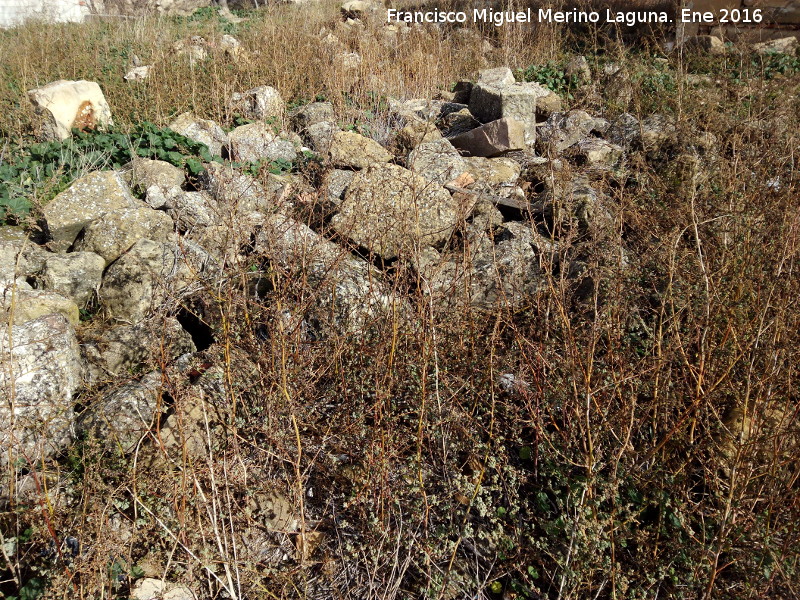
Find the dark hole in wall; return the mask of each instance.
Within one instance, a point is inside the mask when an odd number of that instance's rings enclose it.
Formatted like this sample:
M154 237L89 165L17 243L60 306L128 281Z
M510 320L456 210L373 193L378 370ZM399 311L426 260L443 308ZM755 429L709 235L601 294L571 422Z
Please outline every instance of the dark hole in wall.
M191 337L198 351L202 351L208 349L215 341L212 328L194 313L185 308L181 308L176 315L176 318L183 328Z

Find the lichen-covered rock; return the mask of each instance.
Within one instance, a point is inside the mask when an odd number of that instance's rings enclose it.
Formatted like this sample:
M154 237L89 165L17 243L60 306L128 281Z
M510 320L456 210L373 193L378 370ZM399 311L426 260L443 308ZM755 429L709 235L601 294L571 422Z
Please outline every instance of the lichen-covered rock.
M100 292L101 303L112 318L133 323L140 321L160 308L168 308L172 300L178 297L192 281L192 271L186 263L180 248L173 244L160 243L147 239L139 239L131 249L108 268L104 276Z
M291 115L291 123L299 132L310 126L320 123L333 123L335 120L335 115L332 103L328 102L314 102L297 108Z
M0 429L0 466L20 459L32 469L38 462L59 452L72 441L73 410L72 403L75 394L82 382L83 369L78 342L73 328L63 315L50 314L8 329L4 327L0 333L0 392L0 420L4 424Z
M390 161L392 157L390 153L375 141L354 132L346 131L336 131L332 137L329 150L332 165L339 167L349 167L362 169L376 163L385 163Z
M333 137L337 130L336 125L332 122L323 121L308 126L301 131L301 136L303 140L313 151L322 156L328 154Z
M574 148L574 155L579 163L588 167L598 169L609 169L614 167L619 161L623 153L623 148L608 141L597 138L588 138L579 142Z
M57 251L66 251L74 242L80 232L93 221L108 212L117 209L133 208L140 204L133 196L119 173L114 171L95 171L75 180L69 188L59 194L43 208L43 213L52 241L50 245Z
M28 92L28 95L38 114L43 115L42 132L46 139L61 140L70 137L72 129L89 130L113 124L110 108L98 83L83 80L77 81L59 80Z
M428 248L416 257L415 267L421 278L423 292L431 294L433 300L442 307L451 307L469 305L479 308L490 309L500 306L517 308L533 301L540 290L544 289L546 283L547 261L546 253L550 251L549 244L527 224L518 222L503 223L492 237L481 229L470 227L462 249L443 254Z
M0 280L13 279L17 277L32 276L40 271L44 264L45 258L49 254L30 240L22 228L13 226L0 226Z
M163 367L163 363L168 363L185 354L195 352L196 348L191 337L174 317L158 317L131 325L117 325L83 340L83 348L88 368L89 383L94 385L105 380L138 372L143 365Z
M309 310L309 319L324 330L330 329L339 333L357 333L392 315L396 318L406 310L404 303L394 295L377 269L365 261L352 255L349 251L321 236L305 225L283 215L275 214L267 217L256 239L256 251L273 261L293 277L297 285L304 286L303 292L313 299L313 305Z
M491 157L516 150L523 150L529 142L525 127L522 122L511 118L503 118L466 132L450 139L452 145L468 156Z
M281 138L276 134L271 126L261 122L257 122L240 126L229 133L228 150L232 159L240 161L249 161L254 162L259 160L274 161L282 160L290 162L295 161L297 154L292 142Z
M42 287L72 299L80 307L85 306L99 287L106 262L102 256L91 252L74 252L65 254L52 254L47 256L40 278Z
M0 324L9 323L19 325L46 315L55 314L61 314L73 325L77 325L79 321L79 308L72 299L51 291L34 289L22 278L14 280L0 280Z
M439 244L450 236L460 217L457 204L445 189L397 165L386 164L374 166L357 174L347 191L339 211L333 218L331 223L336 232L388 260L396 257L402 252L411 252L416 248Z
M467 170L465 162L453 145L446 138L433 141L425 142L417 146L409 155L407 163L410 170L437 184L443 185L455 179Z
M162 372L156 371L146 375L139 380L127 381L106 392L82 414L78 424L78 431L82 434L92 436L100 441L110 450L118 449L122 454L135 450L140 441L155 424L158 413L165 408L162 399Z
M517 120L524 125L526 142L530 145L535 143L537 114L540 118L546 118L554 112L561 110L561 102L559 97L550 90L536 83L490 84L478 82L474 87L471 94L469 108L470 112L481 121L485 123L505 118Z
M234 111L240 113L244 118L258 120L264 120L272 118L282 118L284 110L284 103L279 93L275 88L268 86L260 86L241 93L236 93L232 95L231 103Z
M141 204L132 208L125 208L109 211L92 222L85 230L83 237L75 245L75 251L92 252L103 257L106 265L110 264L131 247L136 241L146 238L157 241L166 241L174 231L174 221L165 213Z
M253 211L272 212L280 208L276 203L275 194L269 192L255 179L231 167L216 163L205 164L206 170L205 179L207 189L219 206L219 215L245 215Z
M560 153L587 138L594 132L604 133L609 126L606 120L593 117L584 111L575 109L565 114L558 113L551 115L548 119L539 129L537 143L540 150L545 154L549 152Z
M174 187L182 187L185 182L185 175L184 170L164 161L137 158L130 165L129 178L130 176L130 184L133 189L143 192L152 186L158 186L167 189Z
M213 121L198 118L188 112L178 116L168 127L179 134L206 145L212 155L221 155L222 148L227 142L227 136L220 126Z

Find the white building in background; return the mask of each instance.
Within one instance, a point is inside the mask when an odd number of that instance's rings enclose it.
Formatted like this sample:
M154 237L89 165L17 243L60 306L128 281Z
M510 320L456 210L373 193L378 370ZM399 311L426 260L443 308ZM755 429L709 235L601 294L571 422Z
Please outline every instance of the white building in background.
M31 18L43 19L53 22L81 22L90 11L90 0L0 0L0 28L14 27Z

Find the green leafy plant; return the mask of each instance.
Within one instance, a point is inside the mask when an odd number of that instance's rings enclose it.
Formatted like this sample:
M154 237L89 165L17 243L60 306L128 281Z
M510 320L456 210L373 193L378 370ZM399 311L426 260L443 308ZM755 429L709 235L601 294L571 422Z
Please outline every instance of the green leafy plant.
M532 65L524 69L517 70L517 79L527 82L536 82L546 87L552 91L568 99L573 99L572 92L578 85L579 81L577 75L568 75L566 72L566 67L563 63L555 61L548 61L547 63L539 65Z
M214 159L206 145L187 138L167 128L161 128L150 122L143 122L128 133L113 129L105 131L85 132L74 131L72 137L60 142L37 143L12 153L15 158L0 164L0 223L18 221L28 215L32 207L31 198L48 188L43 201L63 190L73 180L88 170L120 168L135 157L163 160L186 170L194 177L203 171L202 162L208 162Z

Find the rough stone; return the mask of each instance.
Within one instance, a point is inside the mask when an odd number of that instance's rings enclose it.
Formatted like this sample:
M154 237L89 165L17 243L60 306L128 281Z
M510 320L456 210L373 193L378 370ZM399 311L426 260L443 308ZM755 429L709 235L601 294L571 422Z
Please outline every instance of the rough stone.
M75 81L59 80L28 92L29 97L37 113L43 117L42 132L46 139L61 140L70 137L72 129L91 130L113 124L110 108L98 83L83 80Z
M145 205L140 205L135 207L118 209L109 211L95 220L85 229L83 237L75 243L75 251L92 252L103 257L106 265L110 264L131 247L137 241L145 238L157 241L165 241L169 239L174 229L173 219L162 211L155 210Z
M798 39L795 37L785 37L783 38L756 43L752 45L753 50L760 54L778 53L785 54L793 54L798 46Z
M569 77L574 78L579 85L590 83L592 79L592 73L588 62L585 56L579 55L570 59L565 68L565 74Z
M607 135L609 141L621 146L626 147L641 139L641 126L639 121L636 117L629 113L622 113L612 122Z
M129 164L130 169L129 174L131 187L136 190L143 192L152 186L159 186L165 188L177 187L179 188L183 186L185 182L185 173L182 169L164 161L137 158Z
M404 150L409 151L414 149L421 144L438 140L442 138L442 134L433 123L420 119L414 118L409 120L406 124L397 134L397 141L399 146Z
M0 370L0 420L5 424L0 430L0 463L3 467L11 461L21 458L30 466L59 452L72 441L73 397L82 382L83 366L77 339L70 323L63 315L50 314L14 327L13 333L4 327L0 333L0 363L5 367Z
M187 287L193 278L192 271L187 265L180 249L176 246L141 238L134 246L107 269L100 291L100 300L110 317L132 323L140 321L158 309L167 305Z
M474 129L482 125L470 112L467 107L459 111L450 113L442 117L439 121L439 125L446 137L451 138Z
M374 166L357 174L347 191L338 214L333 217L331 224L338 233L388 260L396 257L403 252L411 252L416 248L441 243L450 236L459 219L458 207L446 190L416 174L396 165L387 164Z
M537 83L518 83L502 85L496 85L477 83L473 89L470 99L469 110L477 119L485 123L504 118L514 119L522 123L525 128L526 142L531 145L535 142L537 113L541 118L547 118L551 113L561 110L561 102L559 97L551 91Z
M322 156L328 154L330 149L332 139L337 129L335 124L331 122L320 122L306 127L301 133L301 136L304 141L313 151Z
M548 251L548 243L525 223L511 222L500 226L492 238L481 229L469 228L464 246L461 250L442 254L430 249L420 255L415 266L423 281L423 290L431 295L434 301L444 307L466 305L489 310L501 305L516 308L533 301L536 295L546 284L543 254Z
M275 88L268 86L260 86L241 93L234 93L231 99L231 103L234 111L238 111L243 117L249 119L264 120L272 118L278 119L282 118L284 111L284 103L279 93Z
M270 125L262 122L255 122L238 127L229 133L227 146L232 159L240 161L250 161L254 162L260 160L274 161L281 160L291 162L296 159L297 153L292 143L279 137Z
M478 79L477 83L480 85L497 86L502 86L516 83L516 80L510 68L504 67L497 67L499 68L485 69L480 71L478 75Z
M137 372L145 365L158 366L172 361L185 354L195 352L196 348L191 337L174 317L157 317L151 320L145 320L134 325L116 325L84 340L83 348L88 368L89 383L93 385Z
M182 585L172 584L159 579L151 578L143 578L136 582L131 591L131 596L132 600L153 600L157 598L161 600L196 600L195 594L187 587Z
M136 207L138 203L128 189L119 173L112 171L94 171L74 181L68 189L60 193L44 207L43 212L52 241L51 245L55 251L65 251L71 246L83 228L93 221L111 210Z
M277 210L292 208L287 200L281 200L276 193L279 190L268 190L253 178L231 167L217 163L210 163L205 165L206 169L205 178L208 191L218 205L217 213L217 223L229 223L231 218L239 218L254 212L273 212Z
M45 315L56 314L61 314L73 325L77 325L79 321L79 308L73 300L62 295L51 291L33 289L24 279L19 278L15 280L0 281L0 323L6 323L10 322L15 325L19 325Z
M443 185L455 179L467 170L464 160L452 144L446 139L426 142L419 145L409 155L407 163L410 170L437 184Z
M575 148L575 155L579 163L583 164L589 167L601 169L609 169L615 166L623 155L623 148L608 141L597 138L588 138L579 142Z
M213 121L198 118L193 116L189 111L178 116L168 127L177 133L207 146L211 154L217 156L221 155L222 148L227 142L227 136L220 126Z
M291 123L299 132L308 127L320 123L333 123L335 120L335 115L332 103L328 102L314 102L298 108L291 114Z
M375 163L385 163L390 161L392 157L390 153L375 141L354 132L344 131L336 131L332 137L329 150L332 165L339 167L365 168Z
M713 55L724 55L727 50L723 41L718 37L710 35L698 35L687 39L686 44L687 48L695 49Z
M282 215L275 214L267 217L256 239L256 250L288 272L299 285L307 286L306 292L314 301L307 318L325 332L329 330L341 334L352 334L362 331L374 323L385 320L388 316L402 314L406 309L402 301L394 296L377 269L365 261L354 256L346 249L326 239L303 224Z
M111 390L106 392L81 415L78 424L79 433L93 436L100 441L110 450L117 449L122 453L128 453L135 450L140 441L154 425L157 415L164 407L162 400L162 372L156 371L146 375L139 380L128 381L116 386Z
M587 138L595 131L601 133L605 132L609 127L608 122L603 119L593 117L584 111L575 109L565 114L558 113L551 115L545 123L539 128L537 144L543 154L550 152L560 153Z
M148 65L141 65L143 66L132 67L123 77L124 81L131 83L136 83L145 81L149 77L152 66Z
M450 139L451 144L468 156L490 157L499 155L506 152L516 150L523 150L526 146L526 136L524 124L514 119L504 118L492 122L462 134Z
M100 285L104 268L106 264L102 256L89 252L74 252L66 254L51 254L47 256L41 276L41 284L43 289L53 291L71 299L80 307L86 305Z
M29 239L22 228L10 226L0 226L0 281L7 279L14 279L20 276L32 276L41 270L48 255L45 251Z
M335 169L330 172L326 177L324 187L327 192L327 199L333 204L337 206L341 203L344 198L346 190L353 180L355 176L355 171Z

